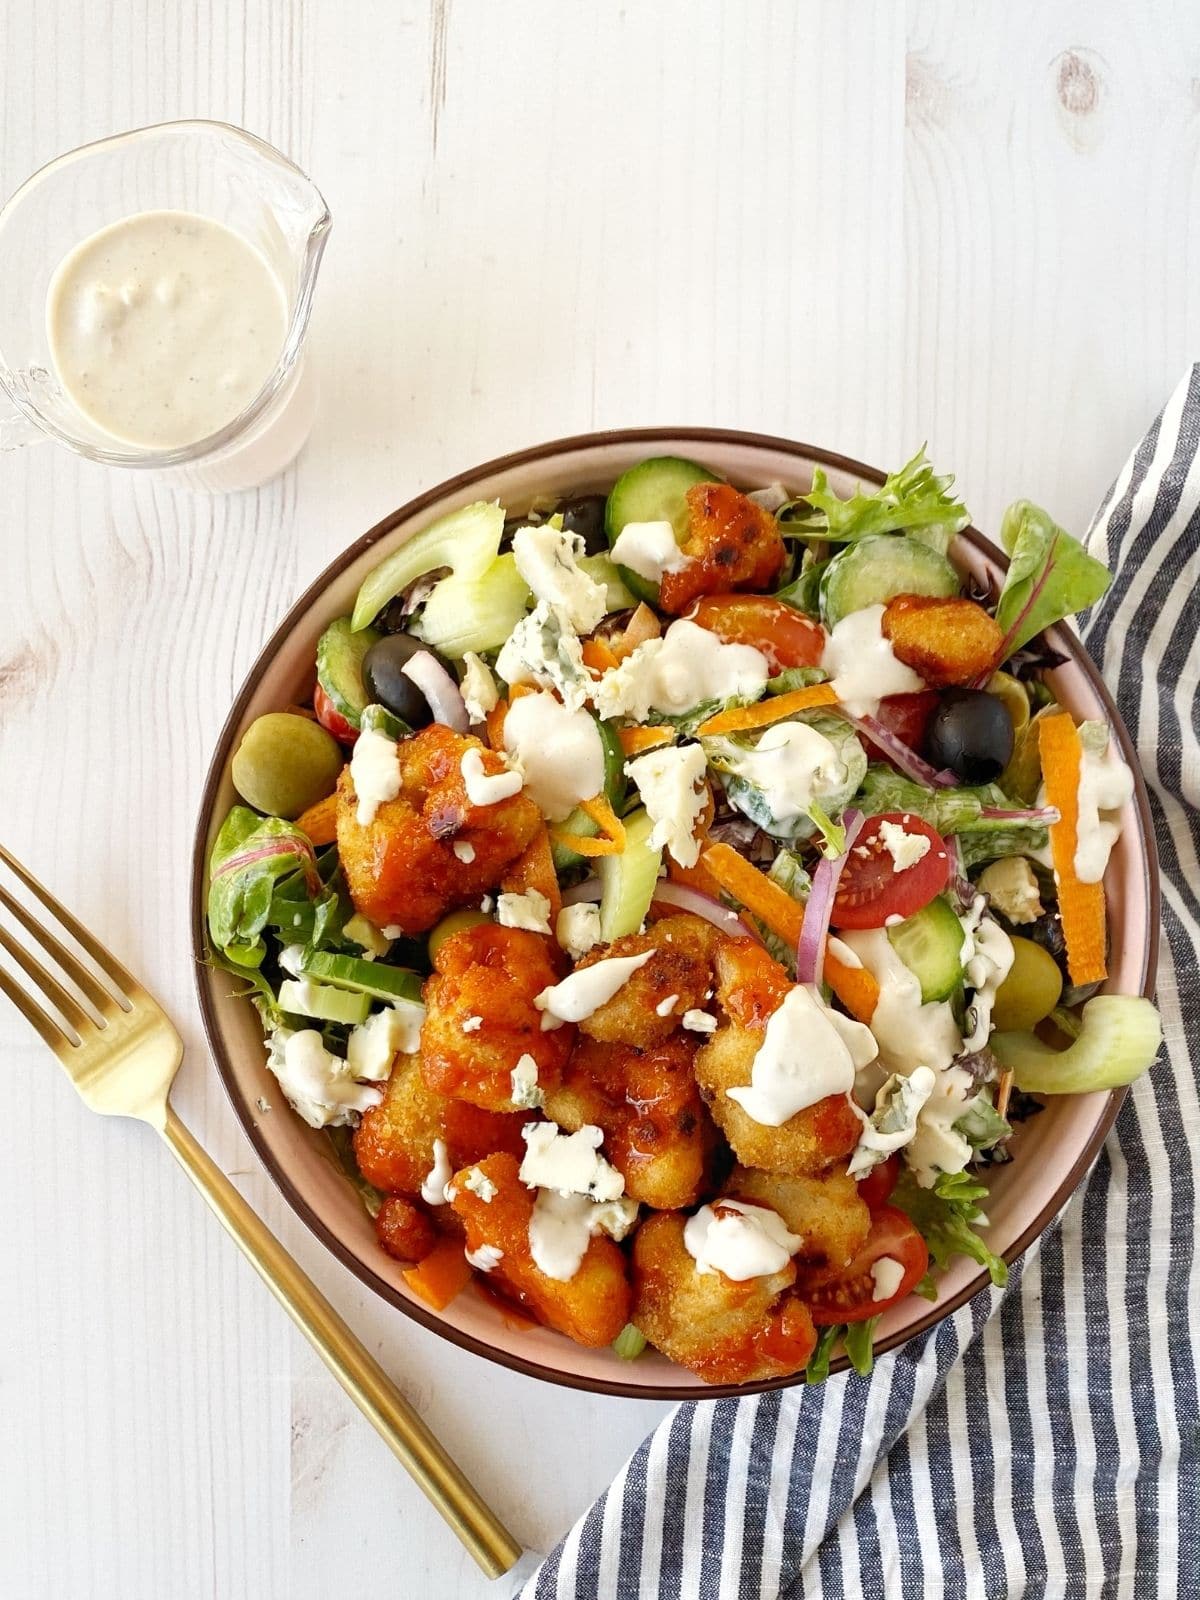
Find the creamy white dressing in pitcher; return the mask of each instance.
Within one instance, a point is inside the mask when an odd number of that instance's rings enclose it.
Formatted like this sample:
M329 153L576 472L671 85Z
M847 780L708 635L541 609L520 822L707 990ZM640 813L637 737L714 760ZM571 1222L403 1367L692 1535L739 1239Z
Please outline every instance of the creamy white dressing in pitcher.
M99 429L121 442L155 450L179 448L198 443L231 422L258 395L278 364L288 329L288 306L282 283L264 257L246 238L208 217L165 209L127 216L85 239L63 259L52 278L47 297L47 334L58 377L74 404Z

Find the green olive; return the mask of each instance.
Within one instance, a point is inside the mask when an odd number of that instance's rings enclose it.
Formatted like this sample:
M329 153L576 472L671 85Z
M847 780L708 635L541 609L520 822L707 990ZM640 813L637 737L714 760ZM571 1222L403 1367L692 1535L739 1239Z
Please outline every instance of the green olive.
M996 1030L1004 1032L1029 1031L1046 1018L1059 1002L1063 985L1062 973L1053 957L1041 945L1022 937L1013 937L1012 942L1014 957L1012 969L996 994L992 1017Z
M454 935L469 928L493 920L479 909L465 908L449 914L436 925L428 936L427 942L430 959L435 960L441 945Z
M996 672L986 686L987 692L1001 700L1007 710L1013 725L1014 737L1019 739L1030 720L1030 708L1028 695L1023 685L1013 676L1004 672Z
M296 819L309 807L333 792L344 763L344 755L336 740L315 721L293 713L275 712L258 717L246 731L232 760L232 779L239 794L256 810L287 819Z

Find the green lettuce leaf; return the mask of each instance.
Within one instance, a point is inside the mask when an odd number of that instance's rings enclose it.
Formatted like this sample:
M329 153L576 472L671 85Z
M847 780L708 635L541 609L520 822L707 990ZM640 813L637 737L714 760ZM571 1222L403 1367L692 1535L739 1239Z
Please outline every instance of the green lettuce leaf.
M932 1264L941 1271L955 1255L966 1255L988 1269L993 1284L1001 1288L1007 1283L1008 1271L1006 1263L994 1253L975 1229L975 1225L987 1220L978 1203L988 1195L987 1187L969 1172L939 1175L932 1189L920 1187L909 1171L903 1171L890 1202L905 1211L926 1240ZM932 1271L915 1290L931 1299L937 1298Z
M820 587L821 579L832 558L809 560L809 552L799 574L794 581L777 591L774 598L794 609L815 619L820 619Z
M995 1110L990 1090L984 1090L969 1103L964 1112L953 1125L953 1129L969 1142L975 1150L989 1149L1011 1135L1011 1125Z
M923 448L902 469L888 476L882 487L867 495L861 486L844 502L830 488L823 469L814 468L812 491L780 509L779 518L782 532L804 539L823 539L838 543L855 541L872 534L906 531L945 554L953 537L970 523L969 511L952 493L953 476L936 476Z
M959 830L959 838L964 867L968 872L981 865L1006 857L1021 855L1027 856L1044 850L1048 843L1048 833L1044 826L981 818L975 825Z
M888 812L914 813L944 836L958 835L966 871L1004 856L1033 854L1045 848L1048 836L1044 825L1011 817L989 817L982 814L986 807L1015 812L1023 807L994 784L930 790L882 764L871 764L863 780L856 803L870 816Z
M267 952L262 932L269 925L278 889L295 878L304 886L305 900L325 893L310 840L296 825L276 817L263 817L243 806L233 806L214 842L209 868L208 921L212 946L238 969L258 968Z
M1005 582L996 610L996 620L1004 631L1003 658L1008 657L1047 627L1092 605L1105 593L1112 579L1106 567L1087 553L1081 544L1055 523L1045 511L1027 501L1017 501L1005 512L1000 531L1001 542L1010 559Z
M881 1316L877 1315L855 1323L829 1326L819 1329L817 1344L807 1366L805 1375L807 1384L819 1384L827 1379L832 1356L836 1345L841 1341L845 1353L855 1371L861 1376L868 1376L873 1369L874 1355L873 1349L874 1335Z
M829 675L822 667L802 667L785 668L768 680L766 691L767 697L788 693L820 683L828 681Z

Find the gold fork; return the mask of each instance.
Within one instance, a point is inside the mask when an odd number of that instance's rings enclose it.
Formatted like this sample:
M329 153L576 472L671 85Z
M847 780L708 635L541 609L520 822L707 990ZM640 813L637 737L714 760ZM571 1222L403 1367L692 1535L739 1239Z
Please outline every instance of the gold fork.
M0 859L106 976L112 987L101 984L73 951L0 884L0 902L85 997L97 1015L90 1014L53 973L0 924L0 947L24 972L35 990L60 1014L61 1022L1 965L0 989L19 1009L59 1059L86 1104L97 1113L137 1117L159 1133L242 1252L339 1382L489 1577L498 1577L515 1565L523 1550L483 1501L374 1358L176 1116L167 1097L183 1055L182 1040L155 998L0 844Z

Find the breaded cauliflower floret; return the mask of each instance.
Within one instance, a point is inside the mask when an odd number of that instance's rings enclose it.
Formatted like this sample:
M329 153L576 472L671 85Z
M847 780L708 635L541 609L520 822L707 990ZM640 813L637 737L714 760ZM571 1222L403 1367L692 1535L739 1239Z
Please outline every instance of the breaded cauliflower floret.
M695 1084L692 1070L696 1040L682 1033L662 1043L642 1049L630 1045L604 1043L581 1037L566 1067L561 1085L546 1097L546 1114L570 1133L589 1123L603 1129L605 1156L624 1177L628 1196L661 1211L694 1205L704 1183L717 1135Z
M741 1383L790 1375L805 1368L817 1339L808 1309L790 1293L797 1272L790 1260L780 1272L735 1283L719 1271L701 1273L683 1242L685 1219L679 1214L657 1214L641 1225L633 1244L634 1305L631 1319L651 1344L710 1383Z
M375 1219L376 1236L382 1249L395 1259L411 1263L422 1261L436 1246L438 1233L427 1211L403 1195L389 1195L385 1199Z
M738 1102L728 1097L729 1088L749 1086L753 1061L763 1041L764 1031L730 1024L719 1029L696 1055L695 1074L710 1111L742 1164L769 1172L804 1176L818 1174L850 1153L859 1138L860 1124L845 1094L832 1095L797 1113L777 1128L756 1122Z
M714 957L716 998L729 1020L744 1027L764 1029L769 1018L782 1002L792 983L788 973L762 946L751 940L724 937L718 943Z
M520 1128L529 1120L529 1112L504 1115L440 1096L425 1084L416 1055L399 1055L385 1088L382 1102L365 1113L353 1137L355 1157L360 1172L367 1181L384 1192L417 1196L435 1163L434 1141L440 1139L446 1144L449 1163L454 1168L501 1150L520 1155L524 1149Z
M738 1165L727 1180L726 1190L731 1196L771 1207L781 1216L789 1231L804 1239L794 1258L799 1268L813 1267L841 1268L849 1264L865 1242L870 1229L870 1212L859 1196L858 1185L841 1166L820 1177L787 1176L751 1170Z
M612 999L579 1024L583 1032L598 1040L647 1046L665 1040L680 1027L683 1014L687 1010L703 1008L712 984L712 958L720 937L711 925L690 913L660 918L644 932L621 938L606 946L597 946L576 965L579 971L600 960L637 955L653 949L654 957L632 975ZM669 1011L661 1015L657 1009L672 1000Z
M513 1110L512 1073L524 1055L531 1057L537 1068L537 1086L544 1092L556 1086L576 1036L573 1025L543 1031L543 1013L534 1006L535 996L561 978L564 959L552 939L534 932L484 922L446 938L435 955L435 972L425 985L426 1018L421 1035L422 1070L427 1084L436 1092L499 1112Z
M534 1207L534 1193L520 1181L517 1161L512 1155L496 1154L478 1164L478 1171L487 1182L468 1187L466 1170L455 1175L452 1207L465 1226L467 1250L478 1257L486 1246L491 1254L501 1252L487 1276L489 1284L508 1294L540 1322L585 1346L609 1346L630 1319L631 1293L624 1254L611 1239L598 1235L590 1239L577 1272L566 1282L551 1278L534 1263L529 1242L529 1227Z
M661 609L682 616L699 596L742 589L769 590L784 564L787 552L775 517L728 483L700 483L687 490L688 529L680 545L689 562L663 576L660 592Z
M429 930L448 910L474 900L498 883L505 869L520 856L543 824L535 803L522 793L485 805L474 805L468 798L460 765L465 752L479 750L485 774L492 776L504 770L501 758L473 738L465 738L436 723L404 740L396 747L402 785L397 798L380 805L372 822L360 825L350 766L345 767L338 784L337 839L339 856L354 907L376 925L415 934Z

